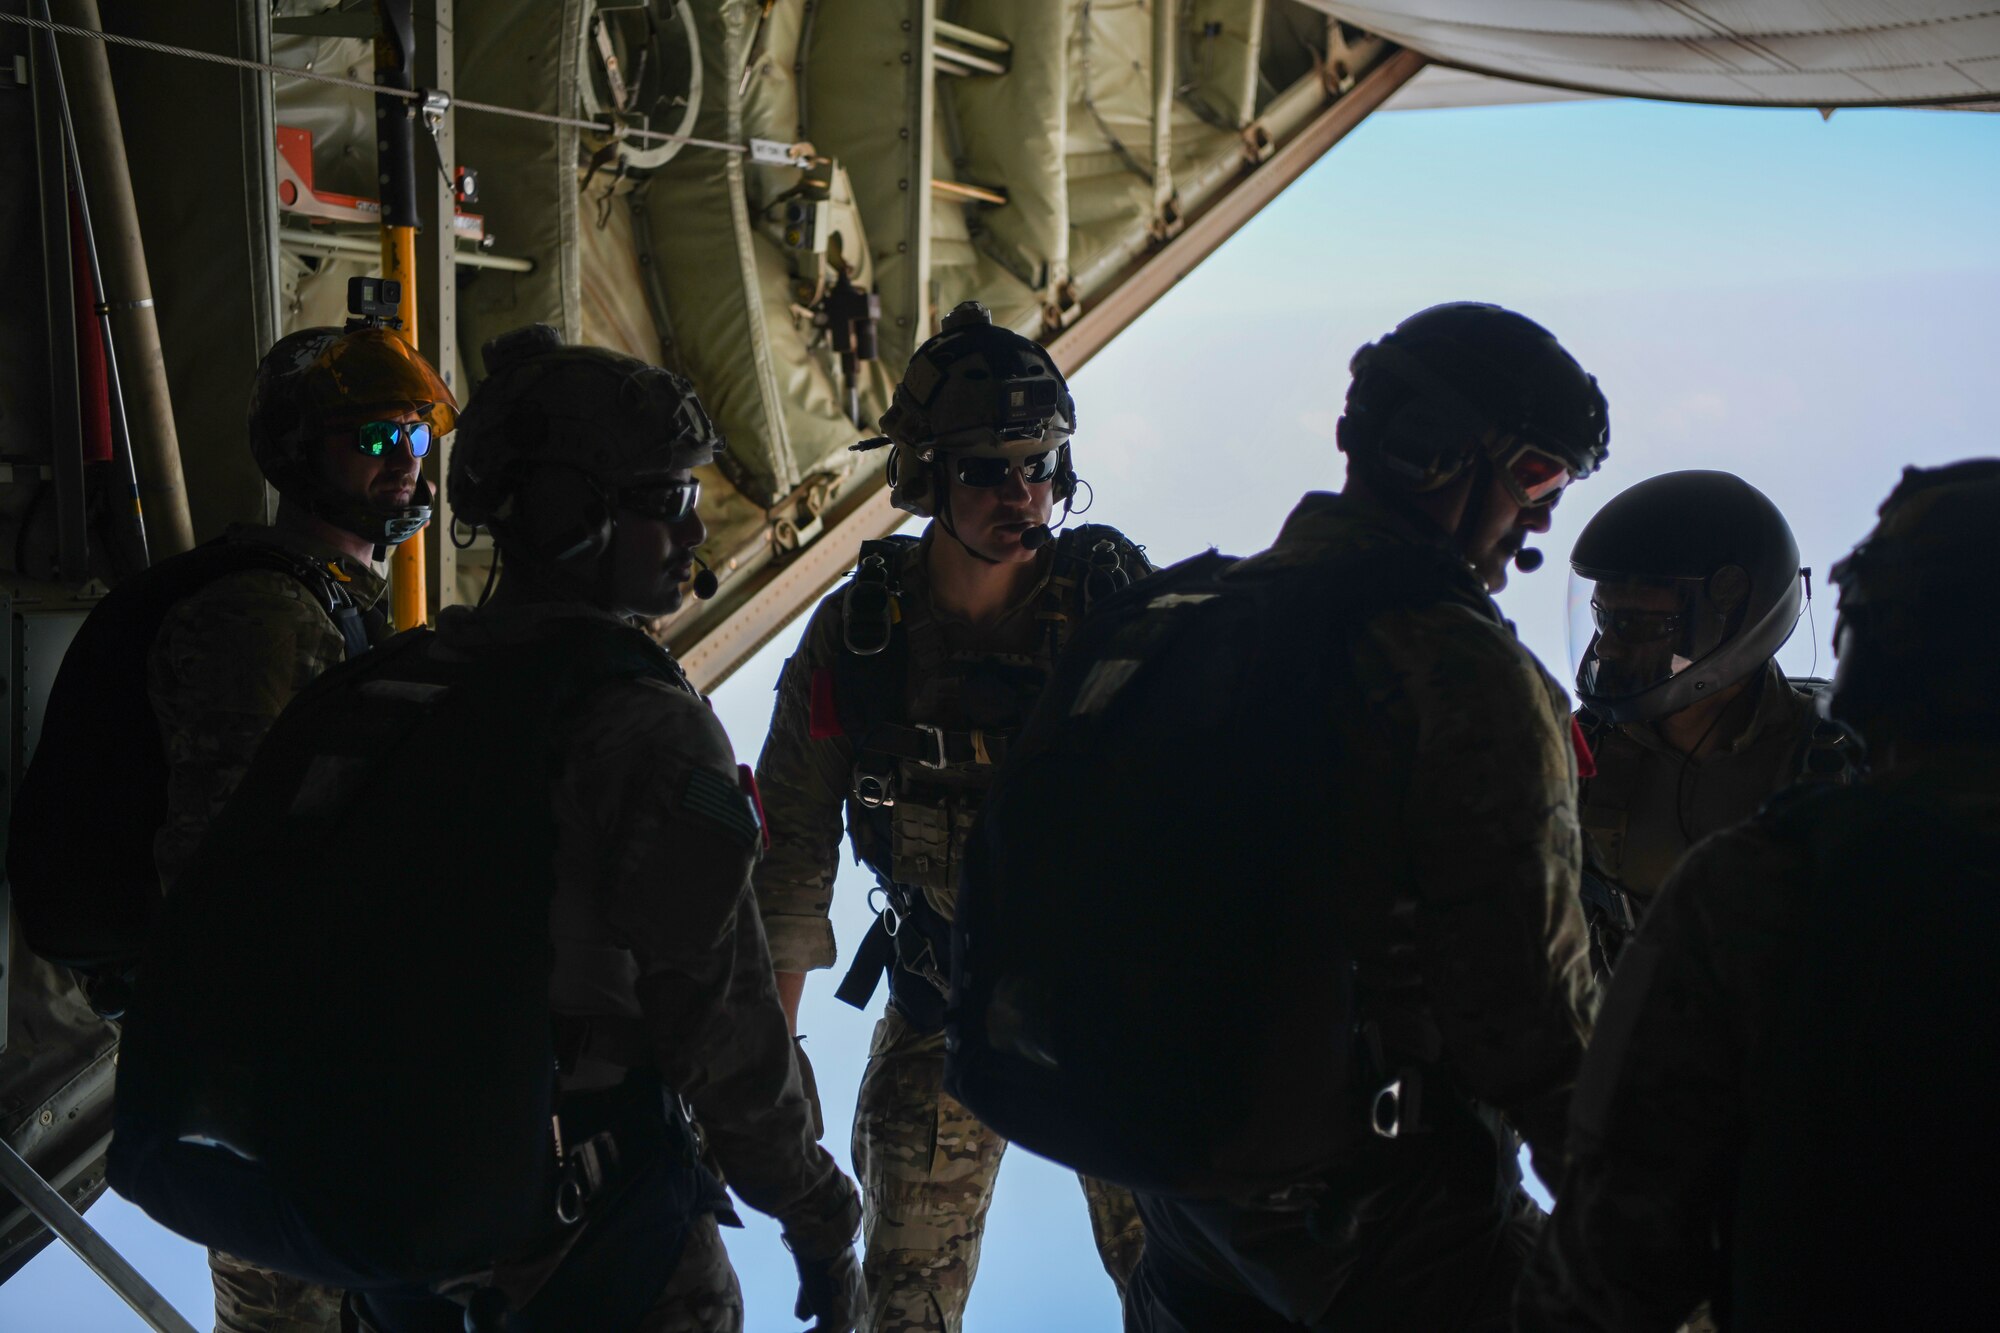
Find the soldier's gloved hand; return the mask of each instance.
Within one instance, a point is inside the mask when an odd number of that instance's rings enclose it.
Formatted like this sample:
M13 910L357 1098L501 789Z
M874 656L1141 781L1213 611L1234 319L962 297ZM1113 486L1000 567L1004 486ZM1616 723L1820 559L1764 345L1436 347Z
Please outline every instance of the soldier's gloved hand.
M866 1293L860 1265L850 1246L829 1257L817 1259L794 1255L801 1283L794 1313L798 1318L815 1320L807 1333L852 1333L866 1308Z
M805 1096L809 1106L814 1140L821 1140L824 1135L824 1118L815 1073L806 1053L803 1043L805 1039L802 1035L794 1038L796 1059Z

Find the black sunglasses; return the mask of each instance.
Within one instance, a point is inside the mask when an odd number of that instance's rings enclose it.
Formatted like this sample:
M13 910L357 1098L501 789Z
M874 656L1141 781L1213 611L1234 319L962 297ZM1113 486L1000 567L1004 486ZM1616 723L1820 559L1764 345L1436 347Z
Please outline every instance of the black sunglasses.
M683 521L696 509L700 494L700 483L698 479L627 487L619 489L616 499L619 507L652 519L671 524Z
M990 455L963 456L953 460L953 474L960 483L974 488L994 488L1005 484L1010 474L1018 467L1025 481L1029 483L1047 482L1055 478L1059 465L1058 450L1050 450L1017 459Z

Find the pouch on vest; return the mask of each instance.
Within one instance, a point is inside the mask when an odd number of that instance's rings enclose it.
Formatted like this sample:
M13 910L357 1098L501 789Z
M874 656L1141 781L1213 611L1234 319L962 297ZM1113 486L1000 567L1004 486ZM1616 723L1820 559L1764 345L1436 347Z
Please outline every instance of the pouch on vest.
M1490 608L1462 568L1404 549L1392 557L1232 574L1233 559L1212 553L1182 563L1102 603L1082 626L988 796L967 853L955 922L953 994L947 1017L946 1087L1002 1136L1081 1171L1154 1193L1230 1197L1286 1187L1323 1171L1369 1130L1351 999L1351 953L1339 919L1342 854L1333 817L1351 785L1376 780L1342 762L1342 716L1361 707L1347 669L1347 637L1380 610L1456 598Z
M113 1185L170 1229L248 1260L346 1289L422 1283L477 1269L555 1229L558 1162L551 1121L556 1049L551 1035L549 914L556 834L547 794L561 726L574 700L619 675L680 679L670 659L641 633L616 624L571 620L536 641L459 657L439 652L429 631L415 631L318 679L287 708L171 897L127 1020L111 1164ZM425 796L407 811L386 798L396 788Z
M126 581L94 607L68 650L52 687L34 757L12 800L6 869L27 942L43 958L87 970L129 967L145 950L161 903L161 887L154 859L154 841L166 818L169 770L148 692L149 652L172 606L219 578L256 569L274 569L297 578L342 632L351 658L370 645L365 618L330 575L306 557L271 544L224 536L171 558Z

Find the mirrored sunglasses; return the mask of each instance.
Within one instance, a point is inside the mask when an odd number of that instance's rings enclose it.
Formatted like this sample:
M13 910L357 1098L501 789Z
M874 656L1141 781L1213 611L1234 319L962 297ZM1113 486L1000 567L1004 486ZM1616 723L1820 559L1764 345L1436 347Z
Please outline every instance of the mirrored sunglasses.
M617 503L620 508L669 524L682 522L696 509L700 495L700 483L697 478L682 481L624 487L617 492Z
M358 426L357 447L362 454L372 457L383 457L400 440L406 445L413 458L423 458L431 450L432 430L429 424L424 422L406 423L394 421L368 421Z
M1055 477L1059 464L1058 450L1049 450L1026 456L1018 460L1000 456L986 455L963 456L952 460L953 474L960 483L974 488L994 488L1005 484L1011 472L1018 468L1027 483L1047 482Z

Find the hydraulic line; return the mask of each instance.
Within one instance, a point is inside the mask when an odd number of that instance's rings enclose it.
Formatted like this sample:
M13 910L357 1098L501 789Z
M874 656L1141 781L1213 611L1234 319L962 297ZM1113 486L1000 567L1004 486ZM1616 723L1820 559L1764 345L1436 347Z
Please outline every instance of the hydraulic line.
M0 11L0 21L56 33L239 69L334 85L420 103L426 94L421 90L390 88L319 71L250 60L9 13ZM648 142L675 143L744 155L753 151L749 145L683 134L662 132L548 113L538 112L456 97L450 102L453 109L589 130L602 135L617 135Z

